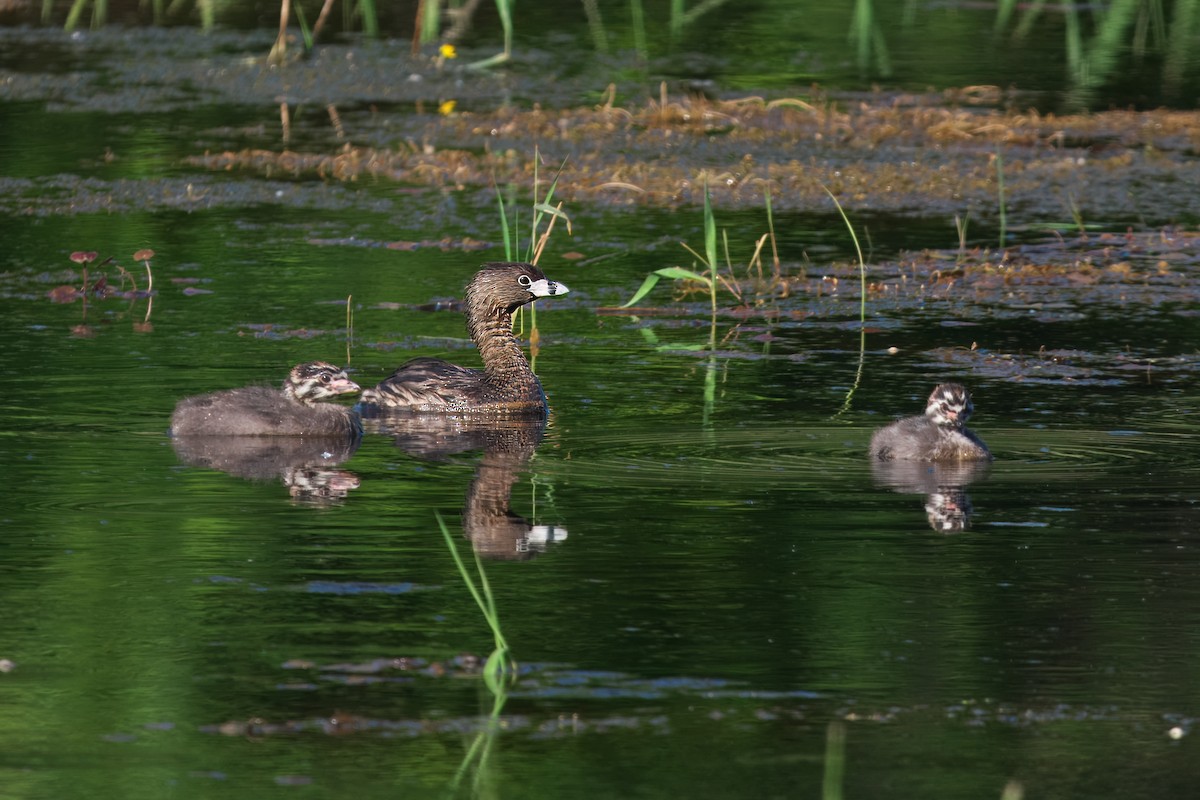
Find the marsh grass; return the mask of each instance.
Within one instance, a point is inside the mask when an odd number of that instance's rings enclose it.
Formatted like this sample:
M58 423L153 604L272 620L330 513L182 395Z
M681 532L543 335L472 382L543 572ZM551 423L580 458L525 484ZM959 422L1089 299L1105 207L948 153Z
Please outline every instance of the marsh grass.
M649 51L645 20L645 14L642 0L630 0L629 6L630 10L632 35L633 37L634 49L641 61L645 62L649 60Z
M492 698L487 724L481 727L464 756L452 781L451 788L458 788L468 771L474 768L474 796L481 796L478 790L489 774L490 757L500 725L500 716L508 696L508 687L516 680L517 666L501 628L499 616L482 561L475 549L471 548L474 557L476 581L464 562L445 522L439 513L435 512L438 525L459 573L492 632L494 649L484 664L482 675L486 687Z
M647 341L661 351L679 350L688 351L708 350L710 354L705 362L702 421L704 428L709 427L717 393L720 369L716 355L718 344L717 328L718 296L722 287L743 306L749 306L748 290L753 287L756 305L786 286L782 277L775 232L769 184L765 184L764 193L769 231L756 240L753 253L746 266L744 287L735 275L727 231L720 230L720 242L725 264L723 273L718 253L718 230L707 182L705 180L703 211L703 253L699 252L684 241L680 243L704 269L675 266L658 269L647 275L638 289L621 308L630 308L649 294L663 278L684 282L685 292L688 286L697 286L708 295L710 321L707 341L688 345L660 344L651 330L643 328L642 332ZM763 274L762 254L769 240L773 259L772 277L769 282Z
M513 30L512 7L515 0L495 0L497 10L503 33L503 48L502 52L468 65L471 69L485 69L506 63L511 59Z
M772 197L769 183L764 183L764 202L768 225L768 233L771 245L773 264L773 278L776 284L782 283L781 267L773 218Z
M73 31L78 27L80 19L88 5L92 5L92 15L90 23L91 29L97 29L103 27L107 21L107 13L108 5L107 0L74 0L69 11L64 27L68 31ZM47 4L43 5L43 18L48 15Z
M553 200L566 160L561 163L542 199L537 200L540 187L538 165L540 161L540 153L535 148L533 188L534 201L531 208L529 240L525 252L521 254L519 207L515 200L507 203L498 185L493 181L497 197L501 234L506 261L524 260L537 266L545 251L557 222L560 218L566 227L568 236L572 233L570 217L562 210L562 201L554 205ZM531 360L536 364L539 337L536 320L536 303L520 307L514 319L514 325L518 333L524 332L524 311L529 308Z
M855 0L848 41L855 46L857 67L864 76L870 69L873 61L877 73L883 77L891 77L892 69L886 40L881 27L875 16L874 0Z
M706 268L703 272L676 266L656 270L647 275L639 289L622 307L629 308L650 293L662 278L688 281L706 288L710 303L710 320L708 341L702 344L665 346L657 345L661 349L686 350L709 350L711 355L706 359L703 395L702 426L709 427L716 397L718 368L716 356L717 340L717 303L718 287L723 286L740 302L744 302L743 292L733 278L727 233L722 235L723 248L730 275L729 279L721 273L718 259L717 238L718 232L707 183L705 183L703 213L704 253L699 253L684 241L680 244ZM761 269L761 251L767 238L774 235L768 234L758 240L751 266L757 261ZM657 344L652 335L651 342Z
M848 230L856 250L859 265L860 287L860 336L858 361L855 376L852 384L846 395L842 406L834 416L835 419L848 411L863 375L865 362L866 326L866 309L867 287L864 258L862 249L853 226L840 203L830 190L826 187L822 186L833 202Z
M516 664L502 630L498 612L482 562L477 551L471 548L475 563L475 572L478 578L478 585L465 564L445 522L439 513L435 512L436 520L457 569L469 592L479 608L492 633L494 649L486 661L482 673L486 687L495 695L503 693L516 676Z
M569 217L562 209L562 203L553 204L553 199L562 172L566 165L565 159L559 167L541 200L537 200L540 187L539 170L540 154L535 148L533 186L534 201L531 208L529 237L525 252L521 254L521 241L518 232L520 226L519 207L515 201L506 202L498 184L493 181L497 197L502 241L507 261L523 260L536 265L545 249L557 220L562 219L570 236L571 230ZM548 216L549 221L543 230L542 226Z
M729 2L729 0L702 0L694 5L691 9L686 9L683 0L671 0L669 29L673 37L678 38L687 26L694 23L701 17L719 8Z
M740 305L748 305L748 290L739 281L735 274L726 230L720 233L725 264L723 272L718 251L718 230L706 181L703 196L703 226L704 244L702 254L685 242L680 243L704 269L686 268L679 266L662 268L649 273L633 296L620 307L627 308L633 306L649 294L663 278L685 281L685 292L688 283L699 286L708 295L711 316L716 320L719 290L723 287ZM772 293L782 282L768 188L765 192L769 231L756 240L755 247L746 267L746 275L757 301ZM767 241L771 242L774 264L772 279L768 284L762 272L762 253ZM749 282L752 271L757 271L757 282Z
M839 721L834 721L828 725L826 735L826 746L824 758L824 767L822 787L822 800L842 800L844 779L846 732L845 724Z
M594 48L598 53L607 54L609 49L607 32L604 25L601 11L596 0L582 0L582 5L587 21L589 32L592 38Z
M961 263L966 259L967 253L967 234L969 222L969 211L960 216L957 213L954 218L954 222L958 240L958 250L957 263Z

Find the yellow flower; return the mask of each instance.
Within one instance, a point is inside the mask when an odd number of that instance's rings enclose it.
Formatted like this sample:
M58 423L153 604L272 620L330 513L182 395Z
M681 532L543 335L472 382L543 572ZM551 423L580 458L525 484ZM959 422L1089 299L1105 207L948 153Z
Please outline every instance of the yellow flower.
M450 115L454 110L456 106L456 100L449 100L441 103L438 108L438 113L442 115Z
M439 48L439 56L446 59L452 59L457 57L456 48L450 44L442 44Z

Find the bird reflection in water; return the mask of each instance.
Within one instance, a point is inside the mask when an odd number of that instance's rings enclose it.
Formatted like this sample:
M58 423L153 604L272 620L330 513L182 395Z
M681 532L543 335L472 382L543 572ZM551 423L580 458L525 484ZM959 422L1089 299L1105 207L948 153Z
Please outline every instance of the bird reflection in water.
M335 468L351 457L360 444L361 438L280 436L177 436L171 440L179 460L189 465L219 470L240 478L261 481L281 480L297 503L332 504L345 499L349 492L359 487L360 481L355 473Z
M510 509L511 492L543 438L546 420L541 418L501 418L485 415L454 416L398 413L372 413L364 409L364 426L367 431L391 435L397 447L416 458L429 461L444 461L457 454L483 450L467 490L462 513L464 535L482 557L507 560L528 560L567 537L567 530L558 526L534 525Z
M875 483L901 493L925 494L925 508L930 528L941 533L957 533L969 528L972 507L966 486L985 477L991 462L981 460L938 463L911 461L871 461Z

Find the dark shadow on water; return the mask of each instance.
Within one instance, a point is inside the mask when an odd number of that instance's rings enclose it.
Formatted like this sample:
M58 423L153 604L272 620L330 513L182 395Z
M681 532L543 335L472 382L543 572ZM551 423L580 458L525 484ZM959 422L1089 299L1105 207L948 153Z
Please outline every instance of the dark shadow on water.
M930 528L941 533L957 533L966 530L970 525L972 506L966 489L968 485L985 477L990 467L990 461L971 461L945 464L909 461L884 461L872 460L872 471L876 484L900 493L925 495L925 509Z
M403 414L379 414L364 413L364 427L369 432L392 436L397 447L416 458L428 461L443 461L465 452L482 451L472 479L467 489L462 512L464 535L482 557L504 560L529 560L568 535L564 528L552 525L535 525L509 509L512 490L543 439L546 423L544 419L502 419Z
M295 501L318 504L338 503L361 484L358 476L351 472L334 468L352 456L359 446L361 439L330 438L235 436L186 436L173 438L172 443L179 459L188 465L218 470L240 478L258 481L281 480Z

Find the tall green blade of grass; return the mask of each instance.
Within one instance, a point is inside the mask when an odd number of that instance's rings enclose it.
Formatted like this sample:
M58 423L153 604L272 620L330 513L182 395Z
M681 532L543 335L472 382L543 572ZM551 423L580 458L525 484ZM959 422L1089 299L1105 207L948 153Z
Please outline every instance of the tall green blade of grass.
M202 29L207 32L212 31L215 27L215 19L216 13L215 0L197 0L197 7L199 10L201 18Z
M369 37L374 38L378 38L379 34L379 24L374 0L359 0L358 6L358 10L363 22L363 31ZM432 3L436 8L437 2Z
M1122 56L1129 48L1125 38L1142 0L1114 0L1106 6L1106 10L1100 19L1096 32L1088 46L1082 67L1083 72L1080 78L1080 85L1084 87L1099 86L1109 79L1116 70Z
M426 0L419 5L420 17L417 22L419 31L419 41L423 44L431 44L439 39L441 11L441 0Z
M703 216L705 243L705 255L710 276L709 285L712 316L715 320L717 308L717 272L718 268L717 239L717 229L711 203L711 197L706 179L704 187L704 203ZM712 344L715 349L715 328L712 334Z
M843 792L845 756L845 743L846 735L844 722L836 721L830 723L827 729L823 784L822 785L822 800L842 800Z
M851 24L850 40L855 44L856 62L860 73L867 73L870 64L871 28L873 20L873 8L870 0L855 0L854 9Z
M63 28L68 31L74 31L78 26L81 17L90 0L74 0ZM107 0L92 0L92 15L90 27L95 30L103 27L107 19ZM44 8L43 15L48 15L49 11Z
M1080 83L1084 83L1084 61L1082 37L1077 8L1070 6L1064 9L1064 28L1066 59L1069 74L1077 77Z
M712 424L712 416L715 405L718 367L715 352L705 360L705 371L702 414L701 425L705 428L710 428ZM711 326L710 343L710 351L715 349L716 331L716 322L714 318Z
M515 247L512 239L505 202L499 186L494 183L496 191L502 238L505 254L505 260L510 262L514 260L514 255Z
M778 253L777 242L773 221L772 197L769 183L764 183L764 198L773 259L773 278L777 283L781 277L781 265Z
M889 50L882 26L875 22L872 29L872 40L876 63L876 68L881 76L886 77L890 77L893 71L891 66Z
M301 31L305 52L312 52L314 42L312 32L307 22L305 14L302 5L295 0L292 0L293 11Z
M1023 13L1014 33L1014 39L1022 39L1028 36L1035 26L1046 4L1046 0L1034 0Z
M718 8L730 0L702 0L682 15L682 26L684 27L695 22L704 15Z
M64 25L65 31L74 31L78 26L80 18L87 4L88 0L74 0Z
M511 59L512 36L513 32L512 13L513 0L495 0L498 13L502 26L504 42L503 52L469 65L472 69L483 69L507 62Z
M1172 21L1169 27L1164 64L1164 85L1168 93L1173 96L1177 95L1187 71L1191 64L1191 54L1197 34L1196 28L1200 20L1200 9L1196 0L1186 0L1186 2L1179 2L1174 6Z
M715 403L717 366L715 354L717 342L717 290L718 276L717 229L712 208L710 191L706 180L704 186L704 202L703 217L705 244L705 254L708 267L708 284L711 307L709 349L712 354L707 360L705 367L704 401L702 415L702 425L707 428L711 425L711 418Z
M827 187L822 186L833 202L849 232L856 250L860 268L860 323L865 325L866 309L866 291L865 262L859 241L854 228L839 201Z
M498 613L482 563L477 552L472 548L480 585L477 587L462 559L446 525L440 514L435 512L435 517L461 577L484 617L493 635L494 649L484 665L483 675L485 683L493 694L502 692L509 679L515 674L510 650L501 628Z
M631 24L635 51L643 62L648 60L648 51L645 24L645 18L642 0L630 0Z
M1017 6L1017 0L999 0L997 6L997 10L994 27L994 31L997 35L1002 33L1007 26Z
M540 218L540 214L535 211L531 215L531 227L528 248L524 260L529 261L532 257L533 252L538 235L538 226ZM535 150L533 164L533 196L534 202L536 205L539 188L539 172L540 160L538 148L535 145ZM552 185L550 191L551 197L555 187Z
M669 32L672 39L678 39L682 33L684 21L684 0L670 0Z
M609 53L607 34L597 0L581 0L587 20L589 30L592 36L594 49L600 53Z
M861 381L865 363L866 310L867 284L865 274L865 262L859 241L853 226L840 203L830 190L822 184L822 187L831 198L850 234L855 247L859 263L860 279L860 345L858 363L855 377L842 406L835 416L840 416L849 410L854 395Z

